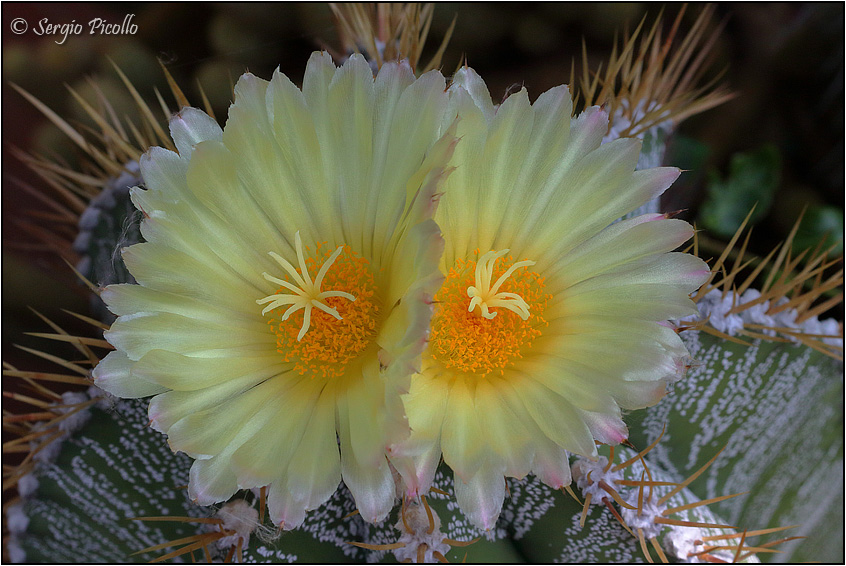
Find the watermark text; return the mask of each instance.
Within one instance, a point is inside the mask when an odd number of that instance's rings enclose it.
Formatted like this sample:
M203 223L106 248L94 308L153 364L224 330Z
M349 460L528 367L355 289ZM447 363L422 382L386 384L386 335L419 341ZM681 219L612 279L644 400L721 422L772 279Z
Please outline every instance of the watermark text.
M74 20L68 23L55 23L46 18L39 19L31 28L32 33L39 36L55 36L54 42L59 45L64 44L69 36L90 35L134 35L138 30L138 26L132 22L135 14L126 14L122 21L111 21L104 18L96 17L87 22L81 23ZM11 31L18 35L26 33L30 28L29 22L22 18L17 18L11 21Z

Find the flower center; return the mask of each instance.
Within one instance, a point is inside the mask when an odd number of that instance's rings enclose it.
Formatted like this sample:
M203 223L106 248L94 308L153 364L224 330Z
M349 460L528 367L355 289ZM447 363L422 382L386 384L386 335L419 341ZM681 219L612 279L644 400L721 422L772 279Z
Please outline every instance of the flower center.
M375 333L379 308L374 297L376 289L368 261L360 257L347 246L341 246L333 251L328 249L321 250L324 244L318 244L314 257L305 257L298 232L295 238L299 268L295 268L283 258L273 252L269 253L286 271L286 281L264 273L264 278L281 286L277 293L255 301L259 304L267 304L261 314L273 311L276 316L268 321L277 338L277 349L287 361L295 361L295 369L301 374L308 372L314 376L337 377L343 374L347 363L354 359L370 344ZM312 279L310 274L315 272L316 276ZM289 306L282 312L281 306Z
M433 317L429 348L432 357L447 367L470 373L485 375L497 369L504 374L504 369L521 357L523 349L530 346L541 333L540 328L548 324L542 316L550 295L543 293L544 281L537 273L521 269L535 264L529 260L516 262L509 256L505 257L509 250L483 254L477 262L457 260L435 298L436 309Z

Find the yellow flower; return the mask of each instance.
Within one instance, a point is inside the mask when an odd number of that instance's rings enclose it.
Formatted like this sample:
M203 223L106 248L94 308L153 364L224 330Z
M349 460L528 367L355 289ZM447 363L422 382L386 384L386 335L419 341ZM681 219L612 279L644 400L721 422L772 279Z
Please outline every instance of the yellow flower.
M135 398L154 395L148 410L153 427L167 434L171 448L194 457L188 492L202 505L227 500L237 489L269 485L269 512L275 523L289 530L302 523L305 511L317 507L334 492L342 478L353 494L363 517L371 522L384 518L394 504L395 484L385 448L409 433L399 395L407 390L411 373L418 369L432 311L432 297L443 279L437 267L444 243L431 216L456 138L438 132L448 101L444 78L436 71L417 78L406 63L384 65L375 79L365 59L356 55L338 69L327 54L314 53L307 65L302 91L277 71L269 83L247 73L239 79L224 130L198 109L185 108L171 120L170 131L179 154L155 146L140 161L146 190L133 189L132 200L145 217L141 230L146 242L125 249L122 256L139 285L112 285L101 296L118 319L104 335L117 348L93 372L97 384L118 396Z
M531 472L555 489L570 483L568 452L596 456L595 440L616 445L628 436L620 411L653 405L664 395L666 384L679 378L687 350L666 321L695 311L689 296L708 276L708 266L691 255L670 252L694 234L689 224L656 214L611 223L663 192L678 177L679 169L665 167L635 172L641 142L627 138L600 145L609 123L606 114L594 107L571 120L571 97L565 86L550 89L531 104L525 90L508 97L498 108L493 105L485 83L471 68L459 70L450 89L451 111L444 118L447 125L457 113L459 142L451 162L457 169L449 176L436 217L446 241L441 268L447 279L438 293L422 369L404 400L412 434L409 440L392 448L395 456L414 456L414 466L400 467L410 495L426 492L441 456L454 472L456 499L472 522L485 530L494 526L505 494L505 476L520 478Z

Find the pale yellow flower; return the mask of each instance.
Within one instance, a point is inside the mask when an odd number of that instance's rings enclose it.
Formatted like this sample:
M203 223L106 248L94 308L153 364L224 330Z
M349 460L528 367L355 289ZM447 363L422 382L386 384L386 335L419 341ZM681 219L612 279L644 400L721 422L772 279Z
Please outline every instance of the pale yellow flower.
M146 190L134 189L133 201L144 214L143 243L125 249L122 256L139 285L114 285L104 289L102 297L118 318L105 337L117 348L93 372L97 384L120 397L154 396L148 408L152 426L168 435L170 446L195 458L188 493L202 505L227 500L237 489L267 486L270 517L286 530L303 523L304 513L325 501L344 479L366 521L381 520L394 505L395 483L385 447L408 434L400 398L424 348L433 295L442 280L437 264L444 245L431 215L456 138L438 133L448 100L443 76L435 71L416 78L407 63L386 63L375 78L365 59L356 55L338 69L328 55L316 53L309 60L301 90L278 71L269 83L247 73L239 79L225 129L198 109L184 108L169 125L178 153L154 147L140 161Z
M555 489L571 483L567 452L595 456L595 440L614 445L628 437L621 410L651 406L664 395L666 385L680 377L687 350L666 321L695 311L689 295L707 278L708 268L699 258L672 251L694 234L689 224L656 214L611 223L665 191L680 172L667 167L635 172L641 142L623 138L600 146L608 125L607 115L595 107L571 120L571 98L566 86L552 88L531 104L524 89L495 108L483 80L467 67L458 73L450 90L451 110L444 118L447 125L457 113L459 142L451 164L457 167L448 180L436 218L447 242L441 268L447 279L436 296L436 309L421 372L413 378L410 394L403 396L413 436L392 449L396 455L414 457L414 464L401 468L411 495L426 492L441 457L454 471L457 502L476 526L492 528L503 502L506 476L521 478L532 472Z

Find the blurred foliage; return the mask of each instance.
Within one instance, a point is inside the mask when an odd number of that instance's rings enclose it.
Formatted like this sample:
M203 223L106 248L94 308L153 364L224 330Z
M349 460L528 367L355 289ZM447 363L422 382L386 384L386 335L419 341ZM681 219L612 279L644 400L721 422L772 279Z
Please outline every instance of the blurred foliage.
M735 154L732 158L728 175L725 179L721 179L718 173L712 171L709 176L707 195L699 214L700 224L711 233L724 238L731 238L743 222L750 210L755 209L749 221L752 226L766 215L772 204L774 194L778 187L780 179L781 159L777 149L774 145L768 144L752 152Z
M810 248L814 248L822 242L824 246L834 246L829 255L833 257L843 254L844 217L842 210L832 206L825 206L815 205L808 208L799 227L794 241L797 253Z

